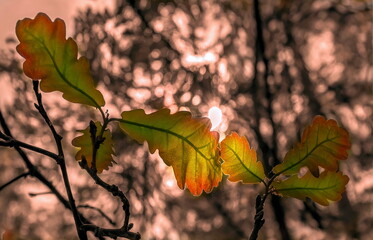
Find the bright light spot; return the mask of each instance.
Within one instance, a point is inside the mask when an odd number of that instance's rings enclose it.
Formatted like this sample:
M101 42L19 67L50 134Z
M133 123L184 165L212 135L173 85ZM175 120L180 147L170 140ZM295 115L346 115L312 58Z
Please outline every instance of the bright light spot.
M187 53L189 54L184 55L182 60L183 64L188 65L186 66L199 65L204 65L214 63L218 60L218 55L211 52L208 52L203 55L194 55Z
M170 179L169 179L165 181L165 185L170 188L172 188L176 185L175 184L174 180Z
M208 117L211 121L212 125L211 130L215 129L221 122L222 120L222 112L219 108L214 106L215 107L210 108L208 112Z

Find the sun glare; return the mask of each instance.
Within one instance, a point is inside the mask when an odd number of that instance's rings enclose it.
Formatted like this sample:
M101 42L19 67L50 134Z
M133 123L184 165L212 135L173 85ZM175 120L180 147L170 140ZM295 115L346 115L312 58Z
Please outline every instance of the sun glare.
M222 113L221 109L215 106L213 107L211 107L208 112L208 117L211 121L212 125L211 130L216 129L214 128L218 127L222 120Z

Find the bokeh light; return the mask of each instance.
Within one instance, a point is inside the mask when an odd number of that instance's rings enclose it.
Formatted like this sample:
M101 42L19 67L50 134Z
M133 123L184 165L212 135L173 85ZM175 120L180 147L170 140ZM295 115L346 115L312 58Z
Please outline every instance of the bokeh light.
M221 109L215 106L213 107L211 107L208 112L208 117L211 121L212 124L211 129L212 130L214 130L219 126L222 121L223 116L222 113Z

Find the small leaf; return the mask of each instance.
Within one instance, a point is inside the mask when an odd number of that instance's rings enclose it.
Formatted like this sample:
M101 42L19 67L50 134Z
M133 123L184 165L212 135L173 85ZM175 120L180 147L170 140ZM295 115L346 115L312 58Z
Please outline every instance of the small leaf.
M104 169L107 170L111 165L112 167L112 162L115 162L112 157L112 155L115 155L113 148L112 134L107 128L103 135L104 141L100 145L97 151L96 156L96 168L98 173L101 173ZM89 167L91 167L93 153L92 138L91 140L90 126L83 130L78 131L84 134L77 137L72 140L72 144L76 147L80 148L76 155L76 160L82 160L83 156L84 156L86 160ZM95 126L97 127L97 133L100 133L102 129L102 126L100 122L95 122Z
M41 80L40 89L45 92L59 91L63 93L63 97L70 102L84 104L99 108L105 104L102 94L94 87L94 83L90 73L88 60L83 57L77 58L78 50L77 45L74 40L70 38L66 40L65 35L66 29L64 21L57 18L53 23L47 15L43 13L39 13L33 20L28 18L18 21L16 27L16 34L20 42L17 48L18 53L26 59L23 65L24 73L33 80Z
M349 180L348 177L339 172L332 172L326 171L322 172L318 178L314 177L308 170L307 173L300 179L296 174L282 182L273 182L272 186L275 188L275 192L280 195L288 197L292 197L303 200L307 197L320 204L325 206L329 205L329 201L339 201L341 198L341 194L345 191L345 187Z
M241 181L244 183L254 183L263 182L265 177L264 170L261 162L258 162L256 152L254 149L251 149L249 143L245 137L240 137L237 133L233 132L233 133L225 138L221 143L221 157L224 161L222 167L223 173L230 175L228 179L233 182Z
M336 120L327 120L321 116L316 116L313 121L312 125L308 126L303 133L301 143L297 143L294 148L287 153L282 163L274 167L273 171L278 174L293 174L298 172L300 168L307 166L314 176L318 176L319 172L318 166L320 166L330 171L336 171L338 168L338 161L347 159L348 155L347 151L351 145L348 132L344 129L338 126Z
M222 177L218 146L218 132L210 132L211 124L208 118L192 118L190 113L183 111L171 114L169 109L163 109L151 114L145 114L144 109L122 112L122 119L119 126L131 137L140 143L147 141L149 145L150 152L154 153L157 148L159 151L159 155L168 166L172 166L178 185L182 190L186 186L193 195L200 195L202 191L209 192L218 185Z

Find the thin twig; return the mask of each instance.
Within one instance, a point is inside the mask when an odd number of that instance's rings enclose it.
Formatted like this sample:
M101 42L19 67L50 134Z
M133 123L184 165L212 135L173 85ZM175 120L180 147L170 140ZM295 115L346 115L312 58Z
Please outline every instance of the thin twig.
M91 143L93 147L92 150L92 154L91 167L93 172L96 173L97 173L96 160L97 152L100 146L100 142L98 145L97 143L97 139L96 135L97 131L97 128L94 122L92 121L90 121L89 128L91 140Z
M71 210L68 202L49 180L47 180L45 176L41 174L39 170L37 168L30 160L25 152L18 146L14 146L15 149L21 157L24 162L29 170L31 174L31 176L35 177L42 183L52 191L53 193L65 207L66 208ZM3 129L5 134L9 137L13 138L13 137L7 124L4 117L3 116L1 110L0 112L0 122L1 126Z
M86 224L82 226L86 231L90 231L94 233L96 237L101 237L105 236L110 237L115 239L118 237L123 237L132 240L137 240L141 239L141 237L139 233L136 233L128 231L130 228L126 231L122 229L115 229L101 228L95 225L90 224ZM130 227L133 225L131 224L128 226Z
M262 227L264 225L265 221L263 218L264 214L264 204L265 198L260 195L258 195L256 199L255 210L256 208L256 213L254 219L254 227L250 236L249 240L256 240L258 236L259 231Z
M4 141L0 141L0 146L13 147L15 148L18 147L24 148L49 157L57 161L60 158L56 154L44 149L25 143L21 141L19 141L11 137L6 135L2 135L0 131L0 138L6 140Z
M88 239L85 231L82 231L80 227L82 224L78 211L76 207L69 180L66 166L64 156L62 145L62 137L57 133L44 108L42 101L42 96L39 92L39 81L33 81L33 89L37 99L38 104L35 104L36 109L37 109L47 124L51 131L55 140L58 151L58 155L57 162L59 165L61 170L66 192L68 196L69 203L72 211L76 227L80 240L86 240Z
M30 176L34 177L37 179L50 190L63 205L66 209L72 210L69 202L56 188L37 168L30 160L26 153L18 146L14 146L14 148L18 153L29 170L30 174ZM5 134L9 137L13 138L13 136L9 128L1 111L0 112L0 124ZM90 223L92 222L85 218L82 214L78 212L80 218L84 224L92 224ZM104 240L104 238L100 238L100 240Z
M91 209L95 210L101 214L99 215L102 215L111 225L115 226L116 224L116 222L114 221L99 208L85 204L86 205L78 205L77 208L84 208Z
M249 240L256 240L258 236L259 230L261 229L265 222L264 218L263 220L264 214L264 205L267 198L272 192L271 185L278 175L277 174L273 174L273 175L268 181L265 185L266 187L265 192L263 196L259 195L257 196L255 205L256 213L254 217L254 226L251 234L250 235ZM273 172L269 173L272 174L272 173Z
M24 178L30 175L30 174L29 170L28 172L23 173L12 179L6 183L1 186L0 187L0 191L1 191L5 188L18 180L22 178Z
M53 192L49 191L47 192L33 193L29 193L27 194L31 197L34 197L42 195L53 194Z
M138 233L129 232L133 225L129 223L130 213L130 204L127 198L121 190L115 185L111 185L105 182L98 176L96 171L91 167L89 167L86 160L83 155L83 160L79 162L80 166L87 171L87 172L92 178L96 184L102 187L109 192L114 196L119 198L123 204L122 207L125 214L123 226L119 229L106 229L93 225L88 225L86 224L81 227L87 231L93 231L95 234L95 236L104 237L104 236L113 237L125 237L132 240L136 240L141 239L141 235Z
M130 213L130 204L128 200L122 191L115 185L110 185L105 182L97 176L96 160L97 152L105 139L103 135L108 124L110 122L108 114L105 116L103 125L98 135L97 134L97 128L94 122L90 120L89 130L91 139L92 149L92 155L91 166L89 167L86 160L84 156L82 161L80 162L80 166L88 172L90 176L94 179L95 183L99 185L105 189L109 192L114 196L118 196L122 202L123 206L123 210L125 214L123 226L119 229L104 229L93 225L83 226L84 229L94 232L96 236L100 236L101 237L105 236L114 237L123 236L129 239L140 239L141 237L139 233L130 233L129 231L133 225L129 223Z
M62 136L58 134L54 127L45 110L42 101L42 96L40 92L39 94L39 81L33 81L33 89L37 99L38 104L35 103L34 105L47 124L51 131L55 140L56 145L58 150L58 157L60 158L64 158L63 150L61 142L62 140Z

